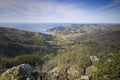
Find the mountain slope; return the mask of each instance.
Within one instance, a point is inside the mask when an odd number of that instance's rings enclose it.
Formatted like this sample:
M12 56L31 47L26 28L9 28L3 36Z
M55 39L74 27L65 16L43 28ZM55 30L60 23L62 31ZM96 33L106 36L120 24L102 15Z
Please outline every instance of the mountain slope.
M0 48L1 46L0 51L0 55L5 56L13 57L17 55L28 54L35 53L39 53L41 55L45 55L47 53L51 52L52 49L53 51L52 46L48 41L53 39L54 38L50 35L45 34L36 32L32 32L21 30L10 28L6 28L0 27Z
M47 30L50 32L58 38L58 42L59 44L64 43L64 42L69 44L79 42L88 42L88 41L100 43L111 45L115 46L119 46L120 44L120 36L119 38L120 34L120 25L114 24L115 25L111 24L107 25L108 24L80 24L82 25L78 24L71 24L70 26L62 27L58 27Z
M115 25L111 24L71 24L71 25L64 27L57 27L47 30L50 32L56 34L64 34L65 35L70 34L83 33L87 33L98 32L111 31L115 31L120 30L120 25L117 25L113 24Z

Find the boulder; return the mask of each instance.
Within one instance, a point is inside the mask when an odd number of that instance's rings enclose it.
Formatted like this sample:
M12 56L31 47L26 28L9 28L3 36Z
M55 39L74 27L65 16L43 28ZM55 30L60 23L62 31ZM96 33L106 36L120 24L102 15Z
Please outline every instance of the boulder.
M62 80L66 79L67 73L66 68L67 70L66 66L60 66L56 67L50 71L47 73L49 74L47 74L49 79L54 80Z
M99 61L99 58L95 56L90 56L90 59L92 62Z
M12 69L9 69L3 73L1 75L1 79L0 80L26 80L27 79L28 80L28 78L32 78L33 76L32 77L33 68L28 64L22 64L17 66L10 68Z
M81 76L80 80L89 80L89 76L85 75L83 76Z
M55 68L48 72L51 73L59 73L60 71L60 67L55 67Z
M97 65L97 64L99 60L100 59L96 56L90 56L90 59L92 63L92 65Z
M76 65L72 66L71 65L70 69L67 70L68 76L70 76L72 78L77 78L81 76L83 73L84 75L84 69Z
M90 65L87 69L86 67L86 73L85 74L89 76L92 76L96 71L97 73L97 67L93 65L91 67Z

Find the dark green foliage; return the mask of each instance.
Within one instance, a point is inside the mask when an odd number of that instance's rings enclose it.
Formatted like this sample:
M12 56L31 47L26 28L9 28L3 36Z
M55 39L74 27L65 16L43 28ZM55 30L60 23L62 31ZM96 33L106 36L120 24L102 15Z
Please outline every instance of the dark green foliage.
M49 41L53 39L53 37L51 35L39 33L37 32L32 32L20 30L9 28L4 28L0 27L0 54L1 56L14 57L18 55L29 54L35 53L39 53L42 57L43 56L48 53L50 53L56 51L56 50L53 45L48 42Z
M41 63L42 61L41 57L39 55L35 54L25 54L27 55L16 56L14 59L18 65L19 64L28 63L32 65L32 66L36 66L36 65Z
M12 59L7 57L0 57L0 69L4 69L9 68L15 65L14 63L16 62Z
M98 70L96 74L96 79L106 79L119 80L120 78L120 59L119 61L120 54L118 53L114 54L109 54L105 56L105 55L100 58L102 59L98 62L97 67L98 65Z
M24 55L16 56L15 58L1 57L0 60L0 69L10 68L14 66L22 64L27 63L33 66L33 67L37 67L35 66L40 65L44 62L42 58L40 58L42 57L37 54L26 54Z

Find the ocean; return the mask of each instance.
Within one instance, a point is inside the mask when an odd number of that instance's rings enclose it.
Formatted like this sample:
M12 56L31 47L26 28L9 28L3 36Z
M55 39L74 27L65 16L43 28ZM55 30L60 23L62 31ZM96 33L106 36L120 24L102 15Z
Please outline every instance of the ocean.
M55 27L64 26L62 27L70 25L70 23L0 23L0 27L14 28L17 29L30 31L35 32L48 33L47 30L48 29Z

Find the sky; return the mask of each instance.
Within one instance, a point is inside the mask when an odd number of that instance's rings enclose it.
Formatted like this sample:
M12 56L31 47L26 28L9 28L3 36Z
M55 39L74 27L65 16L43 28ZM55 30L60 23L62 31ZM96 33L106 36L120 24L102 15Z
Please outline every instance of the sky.
M0 0L0 23L120 23L120 0Z

